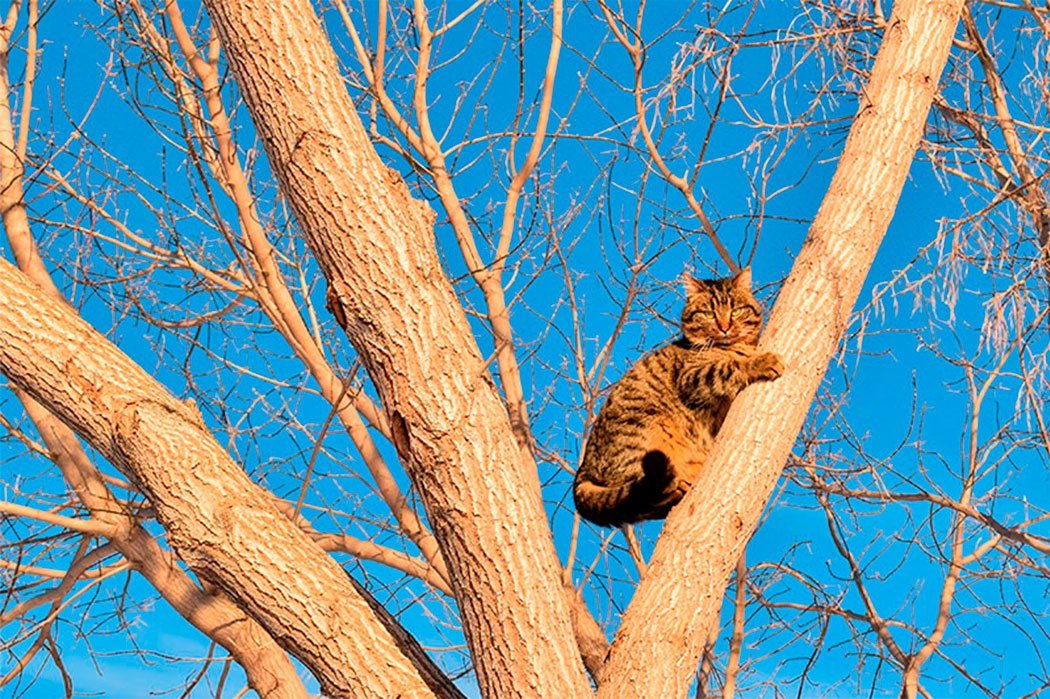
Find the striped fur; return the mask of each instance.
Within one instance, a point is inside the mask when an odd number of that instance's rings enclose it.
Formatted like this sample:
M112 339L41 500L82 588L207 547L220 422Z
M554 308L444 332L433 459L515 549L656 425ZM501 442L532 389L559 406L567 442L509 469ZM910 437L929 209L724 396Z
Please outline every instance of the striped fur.
M574 480L574 500L578 511L587 520L603 526L615 526L650 519L663 519L695 480L734 397L751 383L776 379L784 370L779 356L755 350L762 322L762 310L750 290L749 269L734 277L707 281L685 276L687 297L682 316L682 338L643 357L613 386L588 436L582 463Z

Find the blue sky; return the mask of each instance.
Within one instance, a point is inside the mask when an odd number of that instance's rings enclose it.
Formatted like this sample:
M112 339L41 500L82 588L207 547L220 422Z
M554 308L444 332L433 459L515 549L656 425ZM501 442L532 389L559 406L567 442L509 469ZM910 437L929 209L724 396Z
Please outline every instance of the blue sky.
M677 279L683 268L705 274L725 272L678 192L662 183L639 154L627 60L590 4L569 4L550 138L520 215L507 285L535 431L543 448L576 465L586 420L582 388L572 380L573 335L578 329L588 370L615 326L630 283L637 293L598 389L609 386L642 352L674 337L681 296ZM986 365L996 348L978 345L988 295L1003 286L1003 263L965 264L959 301L946 306L941 275L859 317L829 371L823 394L838 403L838 411L815 410L806 428L815 445L806 456L828 463L868 463L891 485L910 492L920 486L955 495L965 448L968 408L955 355L971 355ZM862 79L802 41L792 47L744 47L732 62L736 95L720 112L695 193L740 262L751 261L762 298L771 304L824 194L853 112ZM294 386L309 386L280 340L247 309L228 326L206 325L198 335L159 331L138 319L121 284L85 294L78 275L109 278L145 265L64 228L77 210L37 186L33 209L54 272L82 305L84 316L179 395L195 397L218 438L251 473L281 496L292 497L328 406ZM222 263L228 255L195 195L201 191L174 138L178 125L163 109L167 98L130 66L110 62L113 20L93 6L59 2L40 25L45 47L34 119L37 129L65 134L100 94L74 151L92 157L96 172L63 155L54 162L107 200L130 226L169 243L173 234ZM1039 657L1050 645L1033 620L1046 616L1045 580L973 575L957 598L967 610L948 630L949 660L932 657L923 681L934 696L982 694L949 668L957 662L1011 696L1033 690L1047 679ZM198 667L172 658L207 656L207 642L151 595L146 585L133 576L103 591L138 601L125 618L106 619L85 639L69 623L58 630L79 693L129 697L176 687ZM819 657L810 661L807 647L820 633L816 614L764 610L752 603L746 660L754 694L793 694L897 696L899 674L880 663L878 643L862 626L855 638L842 620L830 620ZM843 516L875 603L884 615L929 630L943 572L933 540L945 540L949 517L920 508L853 503ZM466 135L498 134L512 123L519 82L513 51L497 62L506 21L496 6L478 14L481 31L461 23L438 48L430 114L448 149ZM775 571L788 563L824 594L856 610L861 605L815 500L804 487L784 481L747 553L767 599L805 604L809 593ZM861 296L862 307L927 245L980 201L956 180L937 178L926 150L920 154ZM399 546L399 537L371 523L386 513L353 474L359 466L345 435L328 434L309 504L338 510L316 522ZM465 199L487 260L506 185L505 139L477 138L453 159L456 190ZM676 172L689 172L707 132L714 81L702 66L675 90L676 111L666 95L649 106L668 129L660 147ZM630 598L636 576L618 533L606 556L598 532L583 528L575 580L597 559L585 593L600 621L613 623ZM1009 495L1046 507L1047 454L1013 439L1009 460L986 479L1003 495L991 504L999 521L1017 522L1024 508ZM427 647L458 646L464 641L441 600L416 582L384 591ZM753 14L731 11L716 26L726 36L742 29L754 44L809 31L808 21L831 21L794 3L768 2ZM181 303L200 313L221 302L195 290L181 271L154 270L136 287L152 313L172 318ZM725 40L704 41L705 7L698 7L682 26L648 48L646 88L658 86L687 45L725 50ZM571 476L550 460L540 466L558 553L565 561L573 521L567 496ZM295 260L305 255L259 159L253 174L264 216L271 216L280 249ZM526 104L538 93L549 37L540 15L528 15L523 84ZM982 444L1018 410L1019 383L1005 376L990 394L979 431ZM437 243L466 306L480 307L447 224L439 217ZM148 195L153 211L118 186L130 181L88 143L96 143L170 196ZM651 3L642 30L650 38L670 29L680 11L677 3ZM193 343L244 362L262 377L295 377L289 389L229 371ZM412 57L391 48L388 64L391 92L401 96L412 75ZM3 443L7 489L30 463L16 442ZM835 39L864 68L877 38L860 35ZM438 209L432 193L389 148L379 153ZM243 107L236 112L240 153L259 152ZM128 106L129 93L157 106L147 112L165 126L158 134ZM984 608L1021 598L1036 612L997 617ZM357 70L334 12L325 15L349 70ZM346 370L353 355L336 333L330 337L332 357ZM49 665L33 692L59 693L60 677ZM910 268L906 280L930 274L938 258L932 253ZM378 586L397 577L370 565L357 573ZM37 486L62 492L43 464L35 463ZM643 551L650 552L660 524L639 527ZM455 648L438 656L448 668L461 668L466 657ZM574 329L565 278L572 279L581 325ZM484 354L492 349L484 323L470 315ZM70 264L76 250L97 255L88 268ZM324 285L313 281L308 292L322 314ZM976 223L960 228L973 249L979 241ZM816 123L803 127L792 120L812 106ZM129 656L131 640L162 655ZM908 650L916 636L896 628L892 634ZM227 696L241 687L240 672L232 671ZM989 536L974 526L967 549ZM1008 227L1010 212L982 224ZM316 268L307 260L305 279L316 280ZM861 471L850 484L872 483ZM211 695L202 683L193 696Z

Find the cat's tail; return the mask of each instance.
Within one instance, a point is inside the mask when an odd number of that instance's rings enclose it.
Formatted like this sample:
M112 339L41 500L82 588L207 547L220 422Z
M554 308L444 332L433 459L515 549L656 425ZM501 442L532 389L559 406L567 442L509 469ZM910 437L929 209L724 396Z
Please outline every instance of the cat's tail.
M573 491L576 508L582 517L600 526L618 526L643 520L664 518L672 506L681 499L682 493L677 490L674 471L666 454L660 451L654 450L646 453L642 459L642 475L634 480L617 486L605 486L577 476Z

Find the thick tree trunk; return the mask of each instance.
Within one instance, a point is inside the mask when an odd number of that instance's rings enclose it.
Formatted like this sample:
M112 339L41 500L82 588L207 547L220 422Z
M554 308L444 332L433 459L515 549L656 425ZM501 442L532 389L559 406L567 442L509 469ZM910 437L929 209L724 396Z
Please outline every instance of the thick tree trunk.
M211 594L200 589L180 567L171 552L161 548L152 535L126 513L107 488L71 430L51 413L21 390L16 391L30 418L67 482L90 512L92 519L111 528L108 539L128 561L156 590L158 594L192 625L227 650L245 672L249 685L264 699L305 699L308 695L288 655L260 625L239 608L221 591Z
M64 304L54 300L6 262L0 261L0 369L12 382L69 425L127 475L147 495L167 533L170 544L195 572L227 593L289 651L313 671L325 693L332 696L455 696L447 681L429 661L413 665L334 560L322 551L272 504L268 493L251 482L207 431L196 408L180 402Z
M264 699L301 699L308 695L292 661L263 628L220 591L214 594L203 591L180 567L171 552L162 548L153 537L114 497L85 452L76 436L65 424L23 391L15 388L15 393L69 486L94 519L110 528L109 539L135 570L151 584L160 596L190 623L228 651L245 672L249 685ZM10 87L5 64L0 71L0 171L3 185L0 189L0 219L13 254L22 271L57 303L65 303L65 299L55 285L41 258L31 231L24 201L23 185L24 167L14 133L10 107Z
M413 200L398 174L382 165L344 87L335 56L308 1L284 0L262 3L245 0L208 0L206 4L283 192L329 284L329 306L363 360L377 388L390 421L397 450L419 494L448 565L480 686L486 696L584 696L591 691L573 637L568 600L562 589L556 557L534 469L525 468L505 408L496 391L462 309L441 267L434 243L434 215L427 205Z
M849 317L865 277L892 216L922 132L937 83L947 58L963 0L897 0L836 172L793 269L777 300L761 348L782 354L788 371L778 381L747 389L733 405L698 483L668 518L645 575L624 616L599 693L599 697L684 697L694 676L710 624L716 623L728 578L774 486Z

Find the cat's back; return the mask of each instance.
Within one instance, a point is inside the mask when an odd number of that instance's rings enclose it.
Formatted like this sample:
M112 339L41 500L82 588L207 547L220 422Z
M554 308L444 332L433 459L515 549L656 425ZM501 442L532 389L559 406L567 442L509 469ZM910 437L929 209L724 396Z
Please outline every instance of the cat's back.
M670 416L675 424L688 422L687 410L678 397L674 381L688 361L687 351L673 343L661 347L641 358L614 384L591 429L585 445L583 462L576 475L574 492L578 510L582 507L591 521L635 521L640 517L645 518L654 501L660 499L665 478L647 488L635 488L643 477L643 457L652 442L652 431ZM595 486L599 489L589 497L585 493Z
M637 414L649 416L669 410L678 402L674 383L678 375L689 361L689 351L676 343L671 343L657 349L641 358L613 386L599 416L611 419L623 414Z
M675 386L675 379L689 360L685 350L673 343L661 347L641 358L613 385L593 425L586 445L584 462L587 467L605 471L611 462L618 464L612 470L619 470L638 455L634 453L647 441L647 432L651 427L655 418L681 412L685 409L678 396Z

